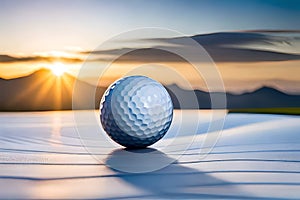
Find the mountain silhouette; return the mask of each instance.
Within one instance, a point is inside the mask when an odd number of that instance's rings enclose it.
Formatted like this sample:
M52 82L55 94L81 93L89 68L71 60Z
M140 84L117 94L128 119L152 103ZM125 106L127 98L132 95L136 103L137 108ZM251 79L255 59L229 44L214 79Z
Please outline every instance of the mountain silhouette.
M27 76L8 80L0 79L0 111L32 111L55 110L67 110L72 109L72 97L74 85L76 81L76 91L74 94L75 97L73 103L77 109L98 109L101 98L106 88L94 86L82 81L78 80L69 74L65 74L61 77L54 76L50 70L45 69L41 69ZM215 92L210 93L199 90L186 90L181 88L175 84L165 86L171 97L175 108L178 109L212 109L211 96L214 96L216 100L220 97L226 97L227 101L227 106L215 104L213 108L225 109L244 108L265 108L288 107L300 107L300 95L289 95L272 88L264 87L252 92L241 94L221 93ZM93 102L89 100L94 99Z
M237 94L214 92L209 93L200 90L196 90L192 91L183 89L174 84L166 87L172 99L175 108L188 109L193 109L197 108L206 109L212 109L211 100L211 95L218 99L218 97L225 97L222 95L226 95L227 105L225 108L222 104L218 105L219 104L215 105L214 108L223 109L249 108L273 108L296 107L300 107L300 95L290 95L277 90L273 88L263 87L255 91L241 94Z
M0 79L0 111L33 111L56 110L67 110L72 109L72 95L73 89L76 79L72 76L66 73L61 77L56 77L49 69L41 69L27 76L14 79L4 80L6 79ZM100 102L100 98L104 92L106 88L96 87L85 82L77 80L76 84L79 91L74 94L78 95L75 99L79 101L74 103L78 109L90 109L98 106ZM91 105L87 100L94 97L96 100L94 105Z

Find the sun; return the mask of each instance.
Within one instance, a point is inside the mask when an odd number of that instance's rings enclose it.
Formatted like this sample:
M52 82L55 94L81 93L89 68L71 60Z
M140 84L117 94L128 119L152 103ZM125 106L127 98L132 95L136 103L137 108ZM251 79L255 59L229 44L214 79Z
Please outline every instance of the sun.
M50 69L54 75L58 77L62 76L65 72L66 70L65 66L61 63L55 63L51 65L49 65L49 67Z

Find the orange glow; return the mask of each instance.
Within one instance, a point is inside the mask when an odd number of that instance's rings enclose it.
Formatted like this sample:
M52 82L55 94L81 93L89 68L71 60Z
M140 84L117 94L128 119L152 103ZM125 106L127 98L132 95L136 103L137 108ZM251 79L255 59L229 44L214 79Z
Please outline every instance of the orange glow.
M65 65L64 65L61 63L55 63L53 64L48 66L48 67L52 72L55 76L59 77L63 75L65 73L66 69Z
M48 110L50 109L59 110L65 107L67 102L69 102L72 97L72 92L74 80L71 76L65 73L63 76L58 77L52 72L54 71L45 70L40 72L39 71L39 75L35 77L35 83L29 86L20 93L19 93L17 98L12 100L11 102L14 103L21 101L19 100L27 97L29 93L35 94L35 96L30 96L31 100L34 104L34 106L40 107L41 110ZM64 96L64 98L61 97Z

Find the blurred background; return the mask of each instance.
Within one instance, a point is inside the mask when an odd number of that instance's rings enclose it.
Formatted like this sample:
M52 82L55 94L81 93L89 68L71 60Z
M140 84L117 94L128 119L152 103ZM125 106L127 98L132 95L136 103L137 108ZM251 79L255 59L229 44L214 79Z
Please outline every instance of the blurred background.
M95 98L95 105L82 103L77 109L97 109L100 99L107 86L120 77L134 66L145 64L153 64L153 66L140 71L142 75L150 72L159 79L171 93L175 108L190 109L211 109L210 95L222 92L213 86L209 92L204 81L199 79L186 61L176 55L157 49L157 47L185 48L185 44L182 39L191 38L203 46L215 63L223 79L227 97L227 108L236 111L250 111L281 112L295 114L300 113L300 23L300 1L287 0L264 1L256 0L243 2L234 0L224 1L172 1L168 0L148 1L117 1L95 0L81 1L39 1L35 0L23 1L12 1L0 0L0 107L0 111L65 110L72 109L72 94L75 81L80 86L83 96L91 91L95 91L95 95L88 98ZM144 27L159 27L179 31L180 35L172 37L155 37L151 38L133 37L115 43L106 49L93 50L112 37L123 32ZM156 69L161 65L167 65L183 75L191 84L193 88L186 88L180 79L169 73L157 73ZM105 68L106 61L126 51L130 51L113 63L115 68L99 81L96 72ZM183 106L179 105L175 98L189 99L191 93L196 94L199 101L197 106L187 103ZM77 76L84 62L94 66L83 76ZM198 63L204 62L199 58Z

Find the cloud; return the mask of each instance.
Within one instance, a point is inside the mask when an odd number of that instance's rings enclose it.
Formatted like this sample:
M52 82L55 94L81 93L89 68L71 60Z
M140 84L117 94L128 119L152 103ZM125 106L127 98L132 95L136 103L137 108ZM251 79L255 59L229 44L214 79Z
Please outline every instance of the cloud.
M0 63L7 63L26 62L58 62L73 63L82 62L83 60L79 58L60 57L48 56L22 56L22 57L7 55L3 54L1 55L0 53Z
M300 33L300 30L272 30L264 29L260 29L258 30L245 30L240 32L258 33Z
M143 43L144 42L149 46L149 42L153 44L150 48L132 48L132 47L93 51L86 51L78 52L82 55L90 54L94 55L88 60L93 61L106 61L115 56L123 55L117 59L120 62L185 62L185 59L168 51L161 50L166 47L174 51L178 48L184 48L188 46L185 39L191 38L203 46L215 62L252 62L277 61L300 60L300 31L294 30L245 30L247 31L233 32L223 32L190 36L169 38L152 38L141 40L133 41ZM53 62L76 63L83 62L80 55L77 55L73 57L52 55L17 56L13 55L0 54L0 63L34 62ZM194 52L187 52L200 60L195 60L201 62L201 56L193 55Z
M219 62L249 62L272 61L277 61L300 60L300 54L290 53L288 49L296 48L295 46L295 41L300 42L300 37L285 35L281 36L269 34L258 33L256 32L247 31L243 32L225 32L199 35L189 36L204 47L206 51L210 54L214 61ZM102 57L97 60L107 60L107 56L112 56L126 54L119 58L118 61L131 62L138 61L165 62L184 61L184 59L172 53L160 50L161 46L154 46L151 48L142 48L138 49L132 48L126 48L103 50L88 52L80 52L84 54L90 53L94 55L99 55ZM169 48L184 48L187 44L185 42L187 37L179 37L175 38L156 38L146 39L148 44L150 40L154 43L163 43ZM268 32L285 33L290 33L290 32L281 30L277 32L273 30ZM285 52L280 52L281 48L287 51ZM300 32L295 31L291 33L300 33Z
M270 31L264 30L260 30L261 32L257 32L249 30L250 31L232 32L223 32L190 36L189 37L193 39L203 46L206 47L217 47L221 48L226 46L249 45L253 44L266 45L271 45L276 46L276 45L284 43L291 46L294 41L299 39L300 35L300 31L294 31L290 32L287 30L268 30ZM185 45L184 42L186 37L178 37L176 38L160 38L146 39L149 40L156 41L165 42L173 44L178 44ZM288 34L295 34L298 36L291 36Z
M157 46L156 46L152 48L141 48L137 49L131 48L127 48L115 49L99 51L85 52L86 53L101 55L102 57L98 59L94 59L100 61L104 61L109 60L108 56L122 55L117 60L121 62L179 62L184 61L184 59L170 52L169 52L159 49L163 47Z
M300 60L300 55L296 55L287 53L276 52L263 50L254 49L232 48L228 47L225 47L221 48L205 48L215 61L220 62L252 62L273 61L279 61L296 60Z

